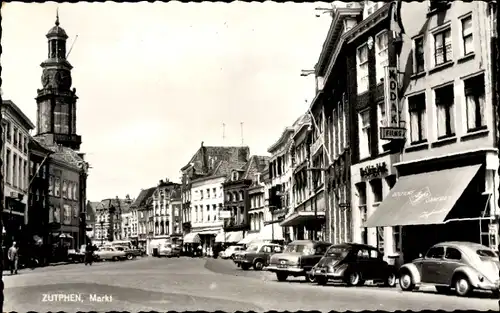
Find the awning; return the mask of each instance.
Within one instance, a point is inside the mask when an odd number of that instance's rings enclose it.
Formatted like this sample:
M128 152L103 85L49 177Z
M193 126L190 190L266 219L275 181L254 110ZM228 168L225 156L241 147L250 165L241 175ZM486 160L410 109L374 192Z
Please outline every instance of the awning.
M259 233L249 233L251 234L247 234L242 240L238 241L238 244L246 244L244 245L251 243L253 241L259 240L258 239L258 237Z
M220 232L219 231L213 230L207 230L205 231L201 231L197 233L200 235L216 235Z
M431 172L401 177L378 208L371 215L365 225L365 227L394 226L439 224L444 222L446 217L478 171L481 165L474 165L451 169Z
M319 211L315 213L314 211L300 211L292 214L287 217L281 222L280 221L280 226L284 227L291 226L303 225L307 222L315 220L324 220L325 216L325 212L323 211Z
M228 232L227 234L228 234L226 238L226 242L231 243L236 243L242 240L243 238L243 232L241 231L236 231L232 232Z
M185 243L197 243L197 244L201 243L201 240L198 234L199 233L189 233L185 235L183 241Z
M217 243L221 243L226 241L226 239L225 239L227 234L223 233L225 232L221 232L216 236L215 241Z

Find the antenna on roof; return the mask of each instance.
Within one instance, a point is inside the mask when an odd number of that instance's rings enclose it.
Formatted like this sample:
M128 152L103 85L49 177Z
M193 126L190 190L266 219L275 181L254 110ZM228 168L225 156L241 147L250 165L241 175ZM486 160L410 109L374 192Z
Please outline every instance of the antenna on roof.
M222 137L224 143L225 140L225 125L226 127L225 123L222 123L222 130L223 128L222 133Z
M243 147L244 143L243 130L243 124L245 123L241 122L240 121L241 135L241 144Z

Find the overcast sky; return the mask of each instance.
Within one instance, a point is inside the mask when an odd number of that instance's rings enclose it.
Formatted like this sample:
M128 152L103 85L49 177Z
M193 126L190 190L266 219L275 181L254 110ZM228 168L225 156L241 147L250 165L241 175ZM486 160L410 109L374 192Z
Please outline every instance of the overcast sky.
M244 144L249 146L252 154L267 155L267 148L277 140L284 128L306 111L305 99L312 100L314 93L314 77L300 77L300 69L312 69L317 60L331 20L327 14L317 19L313 8L327 4L223 3L182 4L178 3L140 3L134 4L98 3L58 4L49 2L41 4L2 3L2 61L3 98L13 100L36 124L36 90L42 87L40 63L46 59L48 46L45 35L54 24L58 6L61 25L69 35L67 51L79 35L68 58L73 67L72 77L79 99L77 103L77 133L83 137L82 151L91 165L87 195L91 201L128 194L135 199L141 188L152 187L161 179L179 180L181 167L187 163L203 141L205 145L241 145L241 121L243 125ZM222 123L226 124L224 141Z

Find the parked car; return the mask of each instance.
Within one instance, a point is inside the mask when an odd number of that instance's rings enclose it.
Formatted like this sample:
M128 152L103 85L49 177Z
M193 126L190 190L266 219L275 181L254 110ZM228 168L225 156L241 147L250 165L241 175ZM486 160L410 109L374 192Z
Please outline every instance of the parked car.
M397 278L397 272L394 266L390 265L382 258L383 254L374 247L369 245L349 243L334 245L329 247L325 254L313 268L310 274L315 276L317 284L324 285L329 281L342 281L350 286L354 286L363 285L366 280L372 280L375 282L381 282L390 287L395 287Z
M115 247L118 251L122 251L126 253L125 254L127 260L131 260L138 256L141 256L142 252L140 249L132 249L122 246L117 246Z
M221 258L226 259L230 258L232 259L234 258L234 254L238 251L243 251L245 250L243 246L233 245L231 246L230 246L223 251L220 252L219 255Z
M181 249L181 247L177 245L168 242L164 242L159 245L158 250L158 255L159 257L164 256L171 258L169 257L180 257Z
M100 247L95 253L96 258L99 260L111 260L115 261L122 260L126 258L126 253L123 251L118 250L116 247Z
M315 281L314 275L310 275L310 271L318 262L323 256L326 251L331 245L331 243L319 241L305 240L296 240L287 245L282 253L272 255L269 261L269 265L265 269L276 274L278 281L285 281L290 276L296 277L303 276L311 282Z
M402 290L409 291L422 284L433 284L439 293L446 293L455 288L456 294L460 296L467 296L473 289L488 290L499 296L499 271L500 265L497 254L492 249L480 244L468 242L456 242L445 242L437 244L430 248L424 256L416 259L410 263L404 264L400 270L400 285Z
M244 270L248 270L251 266L256 270L261 270L269 264L269 260L271 256L276 253L282 253L284 249L280 245L263 242L251 244L244 252L240 253L235 258L235 263L240 264L240 267Z

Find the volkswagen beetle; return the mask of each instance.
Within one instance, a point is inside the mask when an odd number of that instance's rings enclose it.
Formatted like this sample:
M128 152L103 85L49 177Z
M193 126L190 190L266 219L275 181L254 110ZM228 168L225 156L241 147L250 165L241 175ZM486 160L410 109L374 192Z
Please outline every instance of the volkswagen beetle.
M498 295L499 293L499 270L500 266L497 254L492 249L480 244L469 242L456 242L445 242L437 244L431 247L424 256L416 259L410 263L403 265L400 269L400 285L403 291L410 291L421 285L426 284L434 285L439 293L446 293L453 289L458 296L467 296L473 289L482 290L489 290Z

